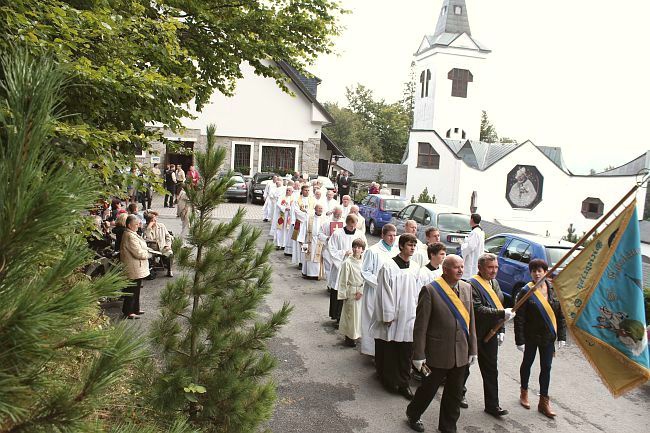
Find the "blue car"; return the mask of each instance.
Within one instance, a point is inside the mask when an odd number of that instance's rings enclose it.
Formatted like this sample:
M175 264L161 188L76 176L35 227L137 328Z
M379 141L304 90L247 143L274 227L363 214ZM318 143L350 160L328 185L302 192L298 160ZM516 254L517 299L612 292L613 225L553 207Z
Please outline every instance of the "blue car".
M366 224L370 233L375 235L379 234L383 226L391 221L391 218L403 209L409 203L408 199L404 197L373 194L368 194L359 205L359 213L365 218Z
M532 259L541 259L546 261L550 268L556 263L572 248L574 244L560 240L531 235L505 233L492 236L485 241L485 250L498 256L499 269L497 279L506 299L506 304L512 306L519 290L531 280L528 265ZM573 254L577 255L579 250Z

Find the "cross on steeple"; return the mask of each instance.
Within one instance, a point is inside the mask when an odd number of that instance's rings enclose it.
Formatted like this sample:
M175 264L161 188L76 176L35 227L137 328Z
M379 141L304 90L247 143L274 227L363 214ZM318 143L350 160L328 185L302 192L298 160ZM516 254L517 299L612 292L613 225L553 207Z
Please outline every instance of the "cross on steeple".
M443 0L443 3L434 35L434 37L444 33L465 33L471 37L471 32L465 0Z

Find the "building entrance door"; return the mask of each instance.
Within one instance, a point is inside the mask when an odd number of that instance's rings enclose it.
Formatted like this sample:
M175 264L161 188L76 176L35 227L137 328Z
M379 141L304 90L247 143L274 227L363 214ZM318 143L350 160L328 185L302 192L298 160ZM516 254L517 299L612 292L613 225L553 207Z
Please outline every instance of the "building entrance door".
M181 165L184 171L188 170L190 165L194 165L193 159L194 141L182 141L180 142L176 142L176 146L170 146L168 145L166 149L165 162L167 164Z

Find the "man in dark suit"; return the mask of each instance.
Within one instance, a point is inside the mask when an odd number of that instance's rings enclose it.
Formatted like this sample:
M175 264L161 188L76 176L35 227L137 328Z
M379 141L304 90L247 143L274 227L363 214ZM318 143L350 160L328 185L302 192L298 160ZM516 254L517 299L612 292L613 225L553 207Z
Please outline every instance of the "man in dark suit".
M422 288L419 297L413 334L414 346L413 366L426 376L417 390L413 400L408 406L406 412L409 425L414 431L423 432L424 427L420 418L433 399L442 381L446 378L440 409L438 428L443 433L456 433L456 424L460 414L460 404L465 374L468 367L476 361L477 349L471 286L461 280L464 269L463 259L456 255L448 255L443 262L443 277Z
M485 412L496 417L507 415L508 411L500 407L498 393L498 371L497 367L498 347L503 343L505 336L505 327L501 328L496 335L486 342L482 340L498 322L504 319L508 321L516 317L511 308L503 308L503 294L496 279L499 266L497 256L490 253L484 253L478 259L478 274L468 280L472 287L473 305L476 322L476 328L478 356L478 363L483 380ZM465 381L469 375L468 368Z
M338 194L339 202L342 203L342 197L345 195L349 195L350 193L351 180L347 171L343 170L338 178L337 183Z

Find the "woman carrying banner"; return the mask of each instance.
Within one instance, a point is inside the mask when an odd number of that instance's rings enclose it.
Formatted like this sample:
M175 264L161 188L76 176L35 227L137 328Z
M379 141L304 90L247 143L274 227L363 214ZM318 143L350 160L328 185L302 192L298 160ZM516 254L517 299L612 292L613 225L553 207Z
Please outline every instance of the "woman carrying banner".
M528 399L528 384L532 365L538 350L540 355L540 373L539 377L540 389L540 399L537 410L551 419L556 415L551 409L548 392L550 381L550 373L555 350L555 341L558 340L558 350L566 345L566 323L557 297L549 281L543 281L538 285L536 290L518 311L514 320L515 340L518 349L524 353L520 371L521 388L520 399L520 404L527 409L531 408ZM517 301L543 277L548 269L548 264L540 259L534 259L529 262L529 270L533 281L521 290L517 296Z

